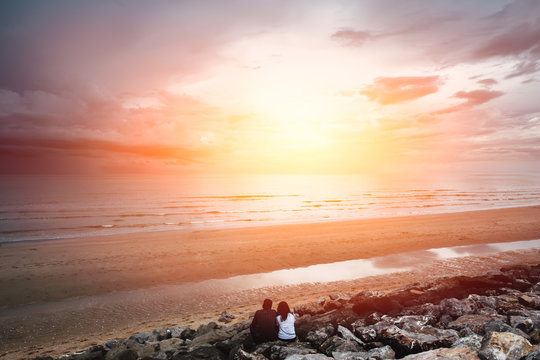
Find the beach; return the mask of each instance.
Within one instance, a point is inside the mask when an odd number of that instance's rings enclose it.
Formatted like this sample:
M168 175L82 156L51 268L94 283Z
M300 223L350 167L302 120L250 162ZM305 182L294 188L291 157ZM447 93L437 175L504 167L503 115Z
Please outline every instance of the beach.
M144 294L160 287L233 277L349 260L364 259L436 248L540 239L540 206L531 206L479 211L332 222L307 223L231 229L143 233L25 243L5 244L0 247L0 316L3 320L0 332L4 340L0 354L9 358L34 357L44 352L56 355L132 333L173 324L195 325L216 319L221 311L229 311L242 320L258 308L264 297L286 298L292 305L334 292L352 292L369 289L386 291L412 282L456 274L478 274L504 265L540 262L540 252L536 250L502 253L496 256L472 256L455 260L435 261L416 270L332 283L287 286L238 291L220 299L211 293L182 294L179 298L147 301ZM134 292L129 303L119 302L114 296L126 296ZM91 305L86 299L99 302L99 306ZM106 306L109 302L123 306Z

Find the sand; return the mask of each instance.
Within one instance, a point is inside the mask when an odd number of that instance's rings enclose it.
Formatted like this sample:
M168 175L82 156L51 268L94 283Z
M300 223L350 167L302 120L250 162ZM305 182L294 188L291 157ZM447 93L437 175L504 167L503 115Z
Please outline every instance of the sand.
M449 261L435 261L424 267L390 276L378 276L351 281L311 285L302 285L239 291L216 298L215 294L187 294L179 298L159 298L146 296L161 286L172 285L326 263L443 247L540 239L540 206L481 211L348 221L204 231L148 233L6 245L0 246L0 337L4 340L0 346L0 357L11 358L33 357L46 353L55 356L68 351L73 351L117 337L125 337L132 333L175 324L197 324L216 319L221 311L228 310L245 319L257 308L264 297L284 298L293 304L334 292L355 292L364 289L389 290L411 282L455 274L476 274L508 264L540 263L540 251L534 250L504 253L494 256L472 257ZM131 299L127 303L121 296Z

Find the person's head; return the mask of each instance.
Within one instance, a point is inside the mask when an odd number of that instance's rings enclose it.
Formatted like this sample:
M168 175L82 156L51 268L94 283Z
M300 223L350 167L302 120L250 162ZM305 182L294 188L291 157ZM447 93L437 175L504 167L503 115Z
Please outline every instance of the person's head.
M283 301L278 304L277 311L278 315L281 317L281 321L285 321L287 319L289 312L290 314L290 309L288 304L285 302Z
M269 299L265 299L263 302L263 309L268 310L272 308L272 300Z

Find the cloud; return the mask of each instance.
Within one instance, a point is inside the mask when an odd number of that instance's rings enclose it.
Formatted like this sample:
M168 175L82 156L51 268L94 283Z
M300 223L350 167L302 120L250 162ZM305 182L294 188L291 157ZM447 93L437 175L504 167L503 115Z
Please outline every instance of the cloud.
M505 77L505 79L508 79L524 75L527 75L532 74L538 71L540 71L540 62L538 61L526 61L518 64L514 67L514 71Z
M466 100L458 105L452 106L435 112L434 114L444 114L467 110L474 107L482 104L504 95L504 92L481 89L477 90L469 91L459 91L452 96L455 98Z
M332 34L331 38L337 40L341 42L347 46L360 46L364 44L368 40L373 38L373 36L370 32L366 31L361 31L345 28L347 29L342 29Z
M498 81L492 78L488 78L484 79L481 79L476 82L487 87L494 85L495 85L499 82Z
M438 76L430 76L428 77L382 77L375 79L374 84L367 86L360 93L367 96L371 101L375 101L383 105L400 103L413 100L437 92L440 81Z

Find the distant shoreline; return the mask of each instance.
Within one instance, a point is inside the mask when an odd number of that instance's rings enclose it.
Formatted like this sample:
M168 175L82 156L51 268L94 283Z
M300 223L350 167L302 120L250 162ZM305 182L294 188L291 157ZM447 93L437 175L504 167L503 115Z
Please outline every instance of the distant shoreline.
M66 237L37 239L31 239L8 241L4 241L0 240L0 246L6 246L20 244L44 243L58 241L83 241L90 238L105 238L123 236L131 236L141 234L146 234L150 236L153 234L193 232L205 231L228 230L257 228L293 225L305 225L321 223L338 223L345 222L366 221L378 219L403 218L422 216L452 214L467 213L481 211L488 211L518 208L540 207L540 204L533 204L525 206L520 205L510 206L501 206L494 208L479 209L473 210L454 211L438 212L426 214L413 214L396 216L388 215L357 217L334 219L301 220L293 221L278 221L270 223L255 223L246 224L210 227L197 227L193 226L188 228L169 230L128 231L119 233L98 235L86 235Z

